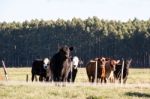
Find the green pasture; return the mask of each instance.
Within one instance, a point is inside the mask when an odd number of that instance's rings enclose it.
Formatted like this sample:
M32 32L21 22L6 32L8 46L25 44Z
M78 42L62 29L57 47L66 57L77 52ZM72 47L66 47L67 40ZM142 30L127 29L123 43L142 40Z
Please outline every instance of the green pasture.
M8 79L6 82L5 78L3 68L0 68L0 77L4 79L0 81L0 99L150 99L150 69L130 69L130 73L127 82L128 83L124 85L118 84L109 84L111 83L106 84L102 84L98 83L99 84L94 84L88 83L88 81L85 68L79 68L75 83L67 83L59 84L59 85L55 83L35 82L31 82L31 68L7 68L8 75ZM26 77L27 73L29 76L29 82L26 82Z

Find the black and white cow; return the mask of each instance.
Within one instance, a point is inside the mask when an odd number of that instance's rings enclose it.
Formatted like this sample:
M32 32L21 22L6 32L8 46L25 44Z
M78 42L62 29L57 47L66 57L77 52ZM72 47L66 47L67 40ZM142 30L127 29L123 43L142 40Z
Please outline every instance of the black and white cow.
M49 68L51 71L53 81L58 82L63 81L67 81L68 75L71 68L71 54L70 56L72 49L73 51L73 47L63 46L65 47L63 47L55 54L54 55L51 59L50 66L50 68Z
M43 59L45 60L41 59L35 59L32 64L32 70L31 68L32 77L31 79L33 82L35 77L37 82L36 74L37 75L39 76L39 81L43 81L44 78L46 81L47 72L47 68L50 63L50 60L47 58Z
M77 67L78 69L79 59L77 56L74 56L72 59L71 69L69 73L68 77L67 81L68 80L69 83L70 81L73 82L75 81L76 75L78 71Z

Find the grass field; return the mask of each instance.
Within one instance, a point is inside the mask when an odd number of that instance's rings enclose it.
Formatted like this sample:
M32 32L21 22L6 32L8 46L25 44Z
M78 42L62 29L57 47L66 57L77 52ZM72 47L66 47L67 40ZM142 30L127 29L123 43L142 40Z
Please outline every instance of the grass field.
M92 84L88 83L88 81L86 73L85 68L79 68L78 75L77 73L76 81L74 84L70 83L71 84L66 84L66 86L56 86L55 83L35 82L32 83L30 79L31 79L31 68L9 68L7 69L8 75L8 81L5 81L4 76L3 68L0 68L0 75L4 80L0 80L0 99L150 99L150 69L130 69L130 73L127 82L128 83L124 85L116 84ZM26 77L27 73L29 76L29 82L26 82Z

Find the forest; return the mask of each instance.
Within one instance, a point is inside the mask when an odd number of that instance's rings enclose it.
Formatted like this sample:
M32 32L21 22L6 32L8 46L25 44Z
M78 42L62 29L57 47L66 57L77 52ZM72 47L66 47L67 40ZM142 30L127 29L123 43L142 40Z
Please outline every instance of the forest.
M123 59L127 59L132 58L132 68L150 68L150 20L140 20L136 18L132 20L129 20L125 22L113 20L107 20L101 19L95 16L94 17L90 17L86 19L74 18L70 20L56 19L58 20L44 20L34 19L29 21L19 22L0 22L0 59L5 61L6 66L11 67L18 67L31 66L34 59L47 57L50 58L57 52L60 47L66 45L75 47L72 53L73 57L75 55L79 57L83 61L84 65L91 59L98 57L104 56L105 57L109 57L122 60Z

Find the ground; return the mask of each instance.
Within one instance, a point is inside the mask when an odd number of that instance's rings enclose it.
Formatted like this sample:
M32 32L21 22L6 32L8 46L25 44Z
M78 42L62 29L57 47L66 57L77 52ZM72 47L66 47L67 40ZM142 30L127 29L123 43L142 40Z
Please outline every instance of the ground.
M0 99L55 99L104 99L149 99L150 97L150 69L130 69L130 73L127 82L127 84L123 85L117 83L115 84L102 84L98 83L98 84L93 83L95 84L88 83L88 79L86 73L85 68L80 68L78 73L77 76L76 81L73 85L73 83L62 84L56 85L56 83L49 83L41 82L43 83L37 82L31 82L31 68L7 68L8 75L8 79L6 82L4 74L3 69L4 68L0 68L0 75L4 79L0 81ZM27 73L29 77L29 82L26 82L26 77Z

